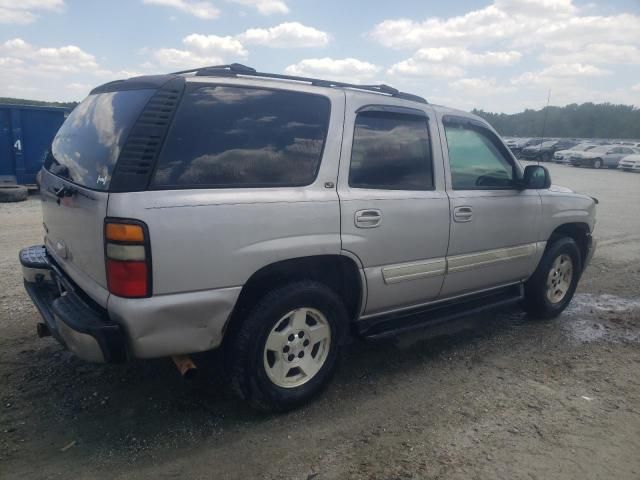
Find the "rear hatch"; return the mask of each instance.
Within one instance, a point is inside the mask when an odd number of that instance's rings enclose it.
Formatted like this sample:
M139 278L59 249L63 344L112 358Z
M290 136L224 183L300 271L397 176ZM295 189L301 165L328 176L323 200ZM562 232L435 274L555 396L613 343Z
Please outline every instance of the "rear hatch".
M110 191L131 181L131 174L120 180L114 179L115 166L127 155L131 156L132 147L127 142L144 112L145 107L159 90L152 82L133 84L125 82L107 88L99 87L76 107L66 120L54 139L41 176L41 191L46 248L49 253L69 276L91 297L100 305L105 306L108 298L104 253L103 231ZM147 148L142 144L141 153L133 147L135 160L139 161ZM152 167L147 161L147 171Z

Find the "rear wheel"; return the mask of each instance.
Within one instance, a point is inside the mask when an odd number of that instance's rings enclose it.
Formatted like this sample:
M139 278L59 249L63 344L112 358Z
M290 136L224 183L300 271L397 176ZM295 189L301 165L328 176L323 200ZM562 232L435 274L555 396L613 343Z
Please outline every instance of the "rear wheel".
M324 388L336 369L339 355L346 334L348 322L347 313L338 295L324 284L308 281L301 281L275 289L264 296L252 309L229 342L225 352L228 375L235 393L261 411L285 411L296 407L310 400Z
M543 153L541 157L541 161L544 162L549 162L551 159L551 157L549 153Z
M525 284L525 297L523 305L527 312L539 318L553 318L559 315L569 304L575 292L582 269L582 262L578 247L574 240L568 237L562 237L555 240L548 246L538 267L532 276Z
M600 159L595 159L592 164L593 168L598 169L600 169L602 166L602 160Z

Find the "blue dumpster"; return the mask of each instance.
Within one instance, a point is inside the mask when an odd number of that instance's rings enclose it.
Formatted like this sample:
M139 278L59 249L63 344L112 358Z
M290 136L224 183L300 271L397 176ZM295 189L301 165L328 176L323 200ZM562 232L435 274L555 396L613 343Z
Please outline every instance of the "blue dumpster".
M35 184L35 177L41 167L47 151L55 135L69 112L67 108L23 105L0 104L0 184L5 182L23 184Z

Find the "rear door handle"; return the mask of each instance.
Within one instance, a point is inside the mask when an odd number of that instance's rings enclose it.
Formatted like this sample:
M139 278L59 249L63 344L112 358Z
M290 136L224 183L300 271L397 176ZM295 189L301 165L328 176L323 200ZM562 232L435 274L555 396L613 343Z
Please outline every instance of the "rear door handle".
M472 207L468 206L460 206L454 208L453 214L453 218L455 222L468 222L472 220L473 214Z
M356 227L361 228L373 228L377 227L381 224L381 220L382 216L381 211L377 209L356 210L354 219Z

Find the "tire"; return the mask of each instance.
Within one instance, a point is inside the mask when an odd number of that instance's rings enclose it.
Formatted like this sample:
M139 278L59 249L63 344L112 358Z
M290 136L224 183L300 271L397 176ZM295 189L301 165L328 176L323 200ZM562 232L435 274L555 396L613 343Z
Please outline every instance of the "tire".
M541 162L543 162L545 163L550 161L551 160L551 156L547 153L543 153L541 156Z
M21 185L0 185L0 202L18 202L26 200L28 197L28 189Z
M256 303L229 340L225 349L225 361L227 377L235 394L255 408L264 412L282 412L293 409L307 402L320 393L328 383L337 368L339 357L343 347L348 325L348 315L339 295L323 284L310 281L299 281L272 290ZM328 340L316 341L325 331L317 326L328 326ZM300 333L300 322L304 322L305 336ZM267 348L268 339L270 344L278 346L272 350ZM311 370L311 375L303 374L305 369ZM298 312L300 316L289 315Z
M544 319L556 318L567 307L573 296L582 272L582 259L576 242L568 237L561 237L554 240L547 248L535 272L525 284L524 291L525 295L523 305L526 312L537 318ZM566 282L566 270L559 275L554 275L558 267L566 269L568 263L565 259L570 259L571 263L569 267L571 268L570 280ZM560 289L564 291L560 298Z
M592 167L595 169L600 169L602 166L602 160L600 159L595 159L594 161L593 159Z

